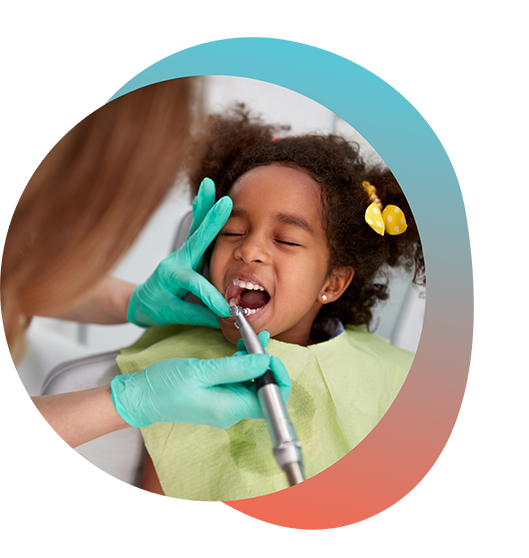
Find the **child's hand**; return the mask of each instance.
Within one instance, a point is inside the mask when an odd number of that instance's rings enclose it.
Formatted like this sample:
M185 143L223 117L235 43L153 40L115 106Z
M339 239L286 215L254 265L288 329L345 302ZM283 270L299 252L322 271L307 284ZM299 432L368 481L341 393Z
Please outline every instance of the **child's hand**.
M292 385L286 368L278 357L272 356L270 359L270 368L272 371L282 394L285 403L288 401ZM237 341L238 351L232 356L237 357L247 355L245 344L242 338ZM257 335L264 349L266 347L270 339L270 335L268 331L264 330ZM246 386L251 390L253 381L246 383Z
M146 282L136 287L129 303L127 318L130 322L142 327L176 324L204 325L219 328L217 316L229 317L229 306L224 297L197 271L202 262L205 251L215 238L226 222L231 212L232 203L230 198L224 197L215 204L215 184L209 179L204 179L193 203L193 221L187 239L181 248L164 259ZM183 300L189 291L203 301L206 307Z
M209 360L187 359L170 359L158 362L141 372L116 376L111 383L111 396L118 414L129 424L135 427L145 427L157 422L169 422L207 425L225 429L246 418L263 418L261 408L255 393L246 387L244 383L265 373L272 361L268 355L253 354ZM275 375L283 384L290 381L283 366Z

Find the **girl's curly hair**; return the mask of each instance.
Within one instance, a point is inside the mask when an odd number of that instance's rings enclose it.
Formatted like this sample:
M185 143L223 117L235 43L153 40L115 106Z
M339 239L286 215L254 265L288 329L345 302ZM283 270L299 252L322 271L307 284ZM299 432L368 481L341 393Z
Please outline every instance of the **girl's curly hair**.
M266 125L260 118L250 116L244 105L240 104L226 114L209 116L202 158L190 173L192 196L196 195L202 178L208 177L215 182L217 200L227 194L235 181L245 173L256 167L277 164L305 170L321 187L321 198L323 210L323 225L326 232L330 254L329 270L351 266L355 271L353 280L342 296L336 301L323 306L316 321L322 325L330 318L337 317L345 324L370 326L374 305L389 297L388 280L388 268L402 267L413 274L414 283L424 283L424 261L418 230L409 205L393 174L385 166L368 167L360 156L358 145L336 135L309 135L276 137L278 132L289 130L287 126ZM406 232L396 236L376 234L365 222L365 211L370 202L362 183L365 179L373 185L384 205L395 204L404 211L408 225Z

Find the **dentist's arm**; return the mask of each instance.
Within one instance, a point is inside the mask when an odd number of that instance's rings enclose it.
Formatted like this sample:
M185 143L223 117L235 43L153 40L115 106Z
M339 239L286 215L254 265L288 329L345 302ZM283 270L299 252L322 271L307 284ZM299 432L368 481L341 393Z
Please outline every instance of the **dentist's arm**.
M48 317L51 317L83 323L101 324L111 325L128 323L127 316L128 309L131 297L136 285L116 278L111 276L106 276L98 285L87 298L78 304L61 313Z
M244 383L263 374L271 364L268 355L252 355L207 360L187 359L171 359L159 362L138 373L121 375L114 378L110 385L83 391L57 395L41 396L32 398L39 411L59 435L71 446L75 447L106 434L132 426L145 427L157 422L168 422L207 425L225 429L245 418L262 418L262 411L256 396ZM280 370L281 383L290 384L287 372Z
M109 433L130 427L117 412L111 398L111 392L110 385L76 392L54 395L32 397L33 402L39 411L50 425L71 447L75 447Z

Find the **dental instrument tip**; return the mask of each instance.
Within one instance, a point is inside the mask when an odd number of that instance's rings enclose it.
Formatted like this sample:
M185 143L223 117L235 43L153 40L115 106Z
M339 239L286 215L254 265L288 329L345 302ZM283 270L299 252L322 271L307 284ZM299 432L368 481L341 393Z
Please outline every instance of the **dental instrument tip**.
M232 317L236 317L237 315L242 313L245 317L249 312L247 308L243 308L239 306L233 305L235 306L230 306L229 310L230 314Z

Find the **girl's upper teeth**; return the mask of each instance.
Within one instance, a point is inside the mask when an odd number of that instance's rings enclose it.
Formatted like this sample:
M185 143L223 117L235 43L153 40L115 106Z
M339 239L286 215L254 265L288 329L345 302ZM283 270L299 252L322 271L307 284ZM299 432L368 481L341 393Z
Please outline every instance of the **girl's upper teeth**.
M249 290L259 290L264 291L264 287L256 283L247 280L233 279L233 285L237 285L241 288Z

